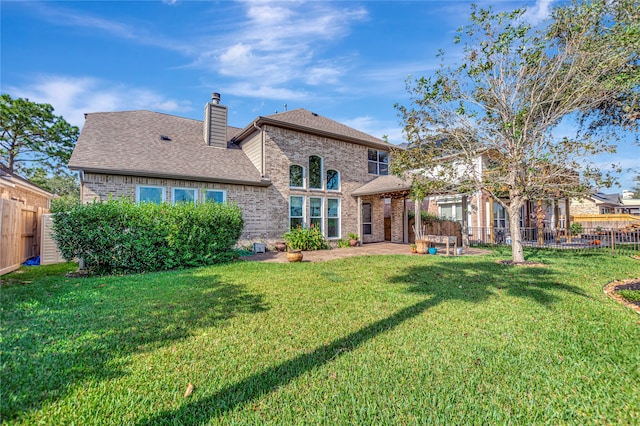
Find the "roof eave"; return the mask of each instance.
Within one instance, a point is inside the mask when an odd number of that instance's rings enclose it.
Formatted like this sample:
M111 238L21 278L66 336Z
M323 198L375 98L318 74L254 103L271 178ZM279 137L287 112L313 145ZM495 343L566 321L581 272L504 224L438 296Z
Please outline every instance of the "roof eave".
M219 183L253 186L263 187L267 187L272 184L269 179L253 180L232 179L224 178L198 176L160 173L146 171L132 170L113 170L98 168L75 166L69 166L70 170L92 173L145 177L165 179L187 180L204 182Z
M393 148L400 149L404 149L402 148L382 141L380 142L367 141L362 139L338 134L309 127L280 121L267 117L260 116L247 126L237 135L233 139L234 142L243 140L251 134L256 131L256 126L266 124L298 131L300 131L353 143L373 148L381 148L389 150Z

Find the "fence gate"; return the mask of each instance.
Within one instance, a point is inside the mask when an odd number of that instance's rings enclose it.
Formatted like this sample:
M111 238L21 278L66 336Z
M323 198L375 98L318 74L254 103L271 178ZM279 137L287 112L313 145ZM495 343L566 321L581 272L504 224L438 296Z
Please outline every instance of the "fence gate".
M5 199L0 199L0 276L19 268L21 264L27 260L40 254L40 224L41 218L46 209L39 207L35 207L27 206L17 201Z
M45 265L66 262L52 237L51 238L53 220L51 214L42 214L41 243L40 264Z

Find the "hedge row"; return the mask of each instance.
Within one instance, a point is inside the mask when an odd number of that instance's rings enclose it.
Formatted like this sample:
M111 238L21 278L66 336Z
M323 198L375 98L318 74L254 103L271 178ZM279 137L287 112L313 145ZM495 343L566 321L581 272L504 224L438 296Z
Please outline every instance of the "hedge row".
M75 258L84 259L86 265L92 272L102 274L146 272L212 264L231 260L237 256L233 250L241 234L243 227L242 213L239 206L213 203L191 204L137 204L124 200L111 200L84 205L76 204L55 206L53 220L53 237L66 260Z

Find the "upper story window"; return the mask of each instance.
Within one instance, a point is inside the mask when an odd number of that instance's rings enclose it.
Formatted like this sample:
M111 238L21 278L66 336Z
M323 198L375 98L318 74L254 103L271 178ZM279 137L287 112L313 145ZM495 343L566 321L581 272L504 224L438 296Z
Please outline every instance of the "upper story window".
M292 164L289 169L289 176L290 180L289 187L300 188L304 187L304 170L303 166Z
M389 175L389 153L385 151L370 149L368 151L368 173L372 174L381 175Z
M327 190L336 190L336 191L340 189L340 176L338 171L334 170L327 170L326 178L327 186Z
M322 158L318 156L313 155L309 157L309 188L316 189L322 189Z
M187 203L195 203L197 199L197 194L196 189L192 188L173 188L173 200L174 204L182 202Z
M222 190L205 190L204 193L204 200L207 201L218 203L224 203L226 200L226 191Z
M143 202L149 202L159 204L165 201L165 188L157 186L144 186L140 185L136 187L136 202L140 203Z

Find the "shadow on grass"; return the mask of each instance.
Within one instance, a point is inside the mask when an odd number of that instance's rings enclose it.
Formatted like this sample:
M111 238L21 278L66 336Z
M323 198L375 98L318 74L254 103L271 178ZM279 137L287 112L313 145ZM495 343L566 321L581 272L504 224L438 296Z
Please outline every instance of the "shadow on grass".
M228 319L240 313L256 313L268 309L261 295L248 293L242 286L221 282L219 277L196 270L179 272L85 279L49 279L35 285L25 285L2 288L2 367L0 371L2 386L1 414L3 419L12 419L38 408L46 401L63 397L68 390L86 380L105 380L123 375L127 366L124 357L167 345L190 336L199 328L224 325Z
M355 350L363 344L381 334L392 330L411 318L417 317L436 305L451 300L459 300L475 303L481 302L492 296L496 290L504 290L509 296L520 297L548 306L560 298L552 293L558 291L588 297L577 287L554 282L553 274L543 268L515 268L484 260L461 263L454 260L408 266L390 278L391 283L405 285L408 291L423 294L430 297L400 310L394 314L320 347L309 353L303 354L225 387L212 394L186 404L174 410L165 411L141 420L138 425L161 424L203 424L214 418L220 418L227 412L240 405L251 402L286 385L300 376ZM393 261L380 258L375 268L393 267ZM359 258L353 262L371 262Z

